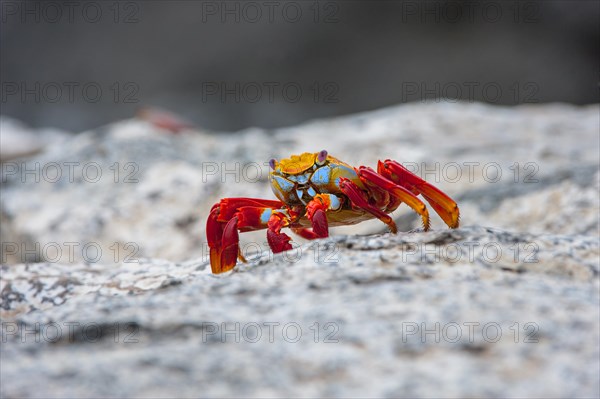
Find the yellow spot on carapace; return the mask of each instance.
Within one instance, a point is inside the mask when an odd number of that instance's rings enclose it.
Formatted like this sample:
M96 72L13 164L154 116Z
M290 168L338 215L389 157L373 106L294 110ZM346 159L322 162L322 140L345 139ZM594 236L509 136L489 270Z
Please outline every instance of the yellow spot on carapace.
M310 168L316 163L317 153L304 153L300 155L293 155L289 158L280 160L278 163L281 172L293 175L299 174L305 171Z

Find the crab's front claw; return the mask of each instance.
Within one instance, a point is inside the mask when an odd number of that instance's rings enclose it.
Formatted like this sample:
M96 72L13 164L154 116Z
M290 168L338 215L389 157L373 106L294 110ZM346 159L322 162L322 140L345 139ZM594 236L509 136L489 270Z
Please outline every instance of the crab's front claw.
M291 249L290 238L285 234L280 232L281 228L289 226L289 214L291 210L286 209L283 202L249 198L225 198L213 206L209 215L206 228L207 239L210 250L210 262L213 273L221 273L226 272L234 268L238 257L242 262L246 262L239 248L239 232L246 232L264 229L268 229L267 236L270 247L275 253Z
M287 234L280 232L281 228L287 227L288 221L284 215L276 213L272 213L270 217L268 222L267 239L269 246L274 253L279 253L293 248L290 243L291 239Z
M458 228L460 215L458 206L454 200L437 188L413 173L396 161L390 160L386 160L383 162L379 161L378 166L378 173L397 184L413 192L415 195L422 194L423 196L445 223L451 228Z
M307 216L312 225L312 231L316 237L313 238L324 238L329 236L329 232L328 223L326 215L327 211L334 208L336 206L332 206L332 198L339 202L338 198L328 194L317 194L309 203L307 206Z
M316 209L312 216L311 221L313 227L313 231L317 237L321 238L325 238L329 236L328 221L327 223L326 212L322 209Z
M236 265L239 249L238 218L234 217L226 223L220 222L218 220L220 212L220 204L216 204L212 208L208 218L206 229L207 239L210 252L211 271L216 274L225 272L230 270Z

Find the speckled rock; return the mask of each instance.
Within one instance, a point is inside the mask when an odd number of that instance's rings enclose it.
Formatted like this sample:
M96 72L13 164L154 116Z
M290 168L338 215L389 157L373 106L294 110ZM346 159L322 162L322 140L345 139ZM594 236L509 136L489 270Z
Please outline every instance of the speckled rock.
M2 397L284 397L408 397L599 397L600 288L598 106L578 107L557 104L508 108L469 104L409 104L272 131L250 129L230 135L191 130L173 134L138 120L124 121L76 136L25 161L3 163L1 210L2 258L0 289ZM273 198L268 187L266 159L323 148L351 163L375 165L377 158L396 158L455 198L461 207L461 228L449 231L432 211L433 231L387 234L379 221L335 229L330 238L309 242L297 239L294 250L276 256L266 250L264 233L243 234L243 248L250 261L223 275L211 275L203 232L209 206L221 197L238 196ZM393 214L402 231L418 229L418 217L403 207ZM48 179L52 162L63 166L76 161L73 178ZM39 163L41 181L29 181L22 173Z
M291 253L274 256L265 254L227 274L214 276L203 259L177 263L144 260L137 264L110 268L95 266L38 264L3 268L2 394L7 397L45 395L64 397L131 396L337 396L413 396L568 397L598 396L599 330L598 239L584 236L520 234L475 227L435 232L368 236L338 236L305 244ZM21 377L36 374L35 380Z
M5 162L39 153L53 145L58 145L64 141L69 139L70 135L66 132L58 129L50 128L34 130L19 121L9 117L4 116L0 116L0 130L2 133L0 136L0 162Z

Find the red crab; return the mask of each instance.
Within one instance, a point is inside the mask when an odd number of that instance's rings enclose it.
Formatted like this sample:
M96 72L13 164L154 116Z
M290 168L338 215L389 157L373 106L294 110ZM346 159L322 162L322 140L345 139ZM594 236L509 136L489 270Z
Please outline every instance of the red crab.
M280 160L271 159L270 183L277 200L245 198L225 198L211 208L206 227L212 273L221 273L233 269L238 258L245 262L239 248L239 232L267 229L267 240L272 251L276 253L292 249L291 238L280 230L287 226L295 233L307 239L312 239L328 237L328 227L355 224L375 217L387 225L393 234L398 230L389 214L404 202L421 216L424 229L429 230L429 215L426 206L416 195L421 194L450 228L457 228L459 224L459 210L456 202L441 191L414 174L394 160L378 161L377 172L366 166L355 168L329 155L325 150L318 153L305 153Z

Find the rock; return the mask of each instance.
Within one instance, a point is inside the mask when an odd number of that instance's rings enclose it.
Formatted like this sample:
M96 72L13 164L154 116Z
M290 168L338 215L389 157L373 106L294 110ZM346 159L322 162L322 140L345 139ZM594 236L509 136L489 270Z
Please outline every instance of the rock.
M139 120L128 120L74 136L59 147L49 147L35 157L2 164L2 277L0 281L2 397L28 396L87 397L110 396L255 396L580 397L599 397L600 349L600 294L598 115L597 106L577 107L557 104L508 108L469 104L409 104L272 131L249 129L232 135L187 129L175 134ZM390 235L378 221L335 229L330 238L309 242L297 239L294 250L276 256L266 250L264 232L243 234L243 250L250 261L223 275L211 275L203 229L209 207L221 197L242 196L271 198L265 160L323 148L349 163L375 165L378 158L396 158L456 199L461 209L461 228L449 231L432 211L433 231L420 232L418 218L404 206L393 214L401 230L413 232Z
M59 129L50 129L50 128L34 130L29 128L19 121L9 117L0 116L0 130L2 133L0 136L0 162L4 162L19 158L36 154L42 151L47 147L52 145L56 145L69 138L69 134Z
M274 256L265 255L224 275L212 275L206 261L196 260L180 263L147 260L118 266L35 264L3 267L3 363L3 396L12 397L44 392L57 396L193 396L350 396L437 396L442 392L454 396L595 396L598 392L598 273L599 240L588 236L534 235L477 227L398 235L338 236L305 244L291 253ZM22 376L36 374L33 381Z

